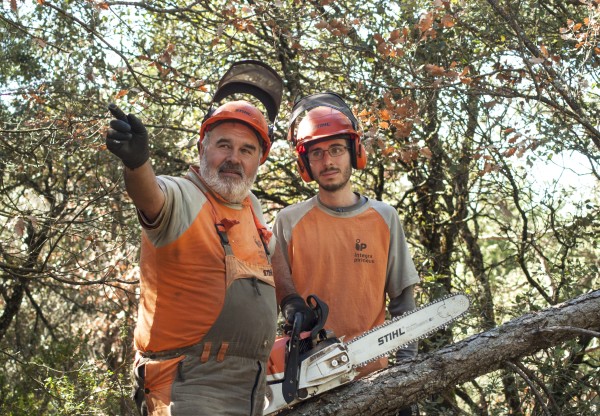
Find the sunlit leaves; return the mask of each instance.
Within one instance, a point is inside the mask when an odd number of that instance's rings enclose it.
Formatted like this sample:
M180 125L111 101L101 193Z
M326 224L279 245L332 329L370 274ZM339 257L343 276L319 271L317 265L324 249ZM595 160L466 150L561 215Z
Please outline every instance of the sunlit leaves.
M597 46L600 39L600 4L594 1L582 2L587 5L589 15L585 17L579 22L577 22L572 19L567 19L567 26L559 28L562 39L574 42L574 49L590 49L595 55L600 55L600 47Z
M0 64L2 84L0 149L7 197L1 202L5 210L18 206L6 217L2 246L23 250L3 264L17 264L21 275L40 267L40 273L27 276L33 299L38 301L59 339L89 340L90 353L77 355L77 361L99 356L100 343L112 354L121 354L115 362L129 362L131 320L135 315L136 255L139 227L123 187L119 163L105 150L103 137L108 125L106 102L118 99L151 126L153 164L158 173L180 175L197 156L194 145L198 128L220 75L229 63L238 59L260 59L275 67L285 80L284 98L277 124L275 146L257 184L263 204L273 216L282 206L315 194L314 184L304 184L295 171L293 152L283 143L292 101L298 96L329 90L342 94L360 120L370 158L366 170L354 170L356 190L397 207L424 283L418 289L423 299L447 280L453 290L467 287L481 297L489 283L499 321L515 306L540 307L545 301L532 290L524 276L560 276L565 282L545 281L558 298L590 285L588 269L573 264L593 264L593 256L574 246L592 248L592 218L598 218L596 202L581 204L580 222L574 213L562 211L568 198L562 190L547 189L547 212L537 200L539 190L527 184L537 157L551 158L566 148L595 157L591 135L580 123L597 124L597 96L589 93L597 85L598 2L511 3L515 8L506 10L521 25L522 33L515 32L485 1L363 2L281 0L276 2L108 2L98 0L60 3L78 22L45 6L36 8L44 23L27 22L30 34L14 29L26 21L24 3L12 0L6 18L20 17L9 28L7 59ZM52 344L33 335L49 336L30 300L25 300L18 321L19 335L32 334L20 346L34 355ZM464 390L474 407L465 413L508 413L501 387L489 382L479 391ZM39 377L53 393L63 388L70 401L79 400L72 381L56 374ZM481 271L474 266L475 247L482 250ZM111 411L92 409L88 412L119 414L124 407L115 406ZM112 384L81 367L85 377ZM120 372L118 365L99 363L99 368ZM35 267L21 267L29 254ZM553 271L537 270L541 260ZM557 233L570 244L561 244L552 234ZM489 403L490 409L479 409L477 403ZM30 247L26 244L29 237L39 238ZM548 69L556 69L558 77L548 76ZM560 194L560 206L549 199ZM41 246L41 261L33 257ZM560 96L557 85L569 93ZM475 319L470 328L481 329ZM49 231L46 241L38 236Z

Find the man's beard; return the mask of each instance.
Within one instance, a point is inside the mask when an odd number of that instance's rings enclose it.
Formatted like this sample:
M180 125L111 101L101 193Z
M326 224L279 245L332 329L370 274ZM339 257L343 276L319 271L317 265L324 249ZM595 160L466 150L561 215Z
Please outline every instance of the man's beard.
M201 176L210 188L228 202L235 203L241 203L247 196L257 176L257 169L251 177L247 177L241 165L228 162L222 163L218 168L214 169L209 166L205 153L201 155L199 167ZM225 170L236 171L242 176L239 178L227 177L223 178L219 176L219 171Z
M352 170L350 166L346 169L341 171L342 176L342 180L338 183L326 183L322 182L317 178L316 180L319 186L324 190L330 192L335 192L345 187L349 181L351 176ZM324 173L328 170L321 172Z

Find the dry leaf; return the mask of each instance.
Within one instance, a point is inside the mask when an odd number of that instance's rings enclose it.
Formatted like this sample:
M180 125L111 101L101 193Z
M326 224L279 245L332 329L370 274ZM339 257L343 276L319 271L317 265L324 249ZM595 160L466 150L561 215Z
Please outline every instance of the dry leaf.
M424 68L428 73L434 76L440 76L444 75L445 71L446 70L442 67L435 65L431 64L427 64Z
M432 152L428 147L424 147L420 149L420 153L428 159L430 159L432 156Z
M417 26L418 28L421 32L425 32L431 28L433 23L433 16L431 12L427 12L429 13L422 14L420 17L419 22Z
M324 29L328 27L329 25L326 21L322 20L316 24L315 25L316 28L320 29Z
M447 14L441 18L441 23L444 28L449 28L454 26L455 24L454 17L448 14Z
M388 156L395 151L393 147L387 147L382 151L382 155L384 156Z

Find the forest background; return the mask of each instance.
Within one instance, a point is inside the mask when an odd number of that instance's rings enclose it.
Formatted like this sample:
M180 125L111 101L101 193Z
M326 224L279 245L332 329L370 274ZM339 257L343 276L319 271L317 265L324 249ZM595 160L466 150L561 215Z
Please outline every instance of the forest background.
M391 2L380 0L183 1L5 0L0 2L0 409L2 415L133 415L129 376L137 301L139 228L134 210L124 191L120 162L105 149L104 136L109 122L108 102L138 115L150 129L152 163L160 174L181 175L197 157L195 146L199 126L220 77L234 60L258 59L274 67L285 81L285 91L273 148L254 188L271 222L280 208L315 195L315 185L303 183L296 172L293 152L285 139L286 122L295 98L328 90L341 94L360 118L369 155L368 168L355 172L356 190L394 206L402 220L422 282L417 291L419 305L457 290L468 293L474 301L469 316L420 345L422 355L473 334L487 331L524 314L540 311L598 288L600 113L600 0L476 1L448 0ZM542 414L591 415L600 411L599 338L575 333L568 341L521 358L519 362L419 400L422 415L463 414L497 415ZM534 394L522 375L538 381L542 394Z

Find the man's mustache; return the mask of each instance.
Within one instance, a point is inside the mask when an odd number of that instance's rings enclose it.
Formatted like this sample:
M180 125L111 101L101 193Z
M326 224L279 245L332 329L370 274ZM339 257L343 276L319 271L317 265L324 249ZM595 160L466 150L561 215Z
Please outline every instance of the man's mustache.
M319 172L320 175L323 174L330 172L335 172L339 173L341 171L337 168L327 168Z
M229 162L225 162L219 167L218 172L222 172L227 171L227 172L236 173L243 177L245 177L243 169L241 165Z

